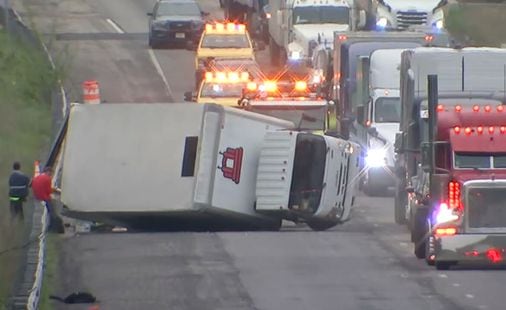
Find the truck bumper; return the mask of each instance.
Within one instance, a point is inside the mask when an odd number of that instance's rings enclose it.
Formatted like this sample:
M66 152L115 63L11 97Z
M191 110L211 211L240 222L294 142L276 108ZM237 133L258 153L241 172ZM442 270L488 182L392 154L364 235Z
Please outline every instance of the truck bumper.
M486 263L496 265L506 265L504 258L506 254L506 234L459 234L451 236L435 237L434 242L434 256L435 262L455 262Z

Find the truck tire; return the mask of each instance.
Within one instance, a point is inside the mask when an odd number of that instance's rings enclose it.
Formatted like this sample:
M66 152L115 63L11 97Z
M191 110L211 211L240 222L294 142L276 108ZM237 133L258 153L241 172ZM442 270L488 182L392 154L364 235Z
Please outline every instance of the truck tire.
M428 229L427 224L427 220L428 212L427 208L416 208L413 221L412 234L414 246L414 253L417 258L422 259L426 258L426 246Z
M280 50L277 44L270 35L269 40L269 44L270 60L272 66L279 66Z
M308 221L307 224L313 231L324 231L333 227L337 224L335 223L326 221L314 220L312 221Z
M397 180L396 185L394 203L394 212L395 222L400 225L406 224L406 213L407 195L405 190L405 186L403 186L403 182Z

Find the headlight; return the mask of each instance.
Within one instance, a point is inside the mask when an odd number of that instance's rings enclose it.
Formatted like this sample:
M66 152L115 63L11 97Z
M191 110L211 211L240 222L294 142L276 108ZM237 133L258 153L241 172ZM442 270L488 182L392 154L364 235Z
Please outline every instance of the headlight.
M152 30L157 31L163 31L168 30L168 26L164 25L166 24L160 23L153 23L152 26Z
M368 150L366 158L365 157L366 165L369 167L375 168L376 167L382 167L386 165L386 150L383 148L373 148L375 149L370 149Z
M440 30L444 28L444 22L443 20L439 20L435 22L434 25L438 30Z
M388 19L386 17L382 17L377 20L376 25L378 28L383 29L387 27L388 23Z
M292 51L291 53L290 51L289 59L292 60L300 60L302 57L301 53L298 51Z

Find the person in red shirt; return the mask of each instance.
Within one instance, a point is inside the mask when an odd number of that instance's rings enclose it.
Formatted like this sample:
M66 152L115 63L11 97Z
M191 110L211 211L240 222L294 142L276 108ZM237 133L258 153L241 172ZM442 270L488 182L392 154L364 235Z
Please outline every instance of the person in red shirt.
M33 178L32 183L32 189L34 197L38 200L44 202L49 215L50 220L49 225L49 230L52 230L52 227L54 227L54 221L58 217L53 208L51 195L54 193L60 193L60 189L53 187L52 182L52 168L48 166L44 168L43 173Z

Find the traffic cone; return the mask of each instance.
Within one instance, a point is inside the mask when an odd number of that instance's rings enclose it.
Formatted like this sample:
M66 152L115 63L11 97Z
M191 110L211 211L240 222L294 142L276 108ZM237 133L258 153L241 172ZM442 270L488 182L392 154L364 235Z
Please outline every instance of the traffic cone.
M40 176L40 161L38 160L37 159L34 163L34 175L32 176L37 177L39 174Z

